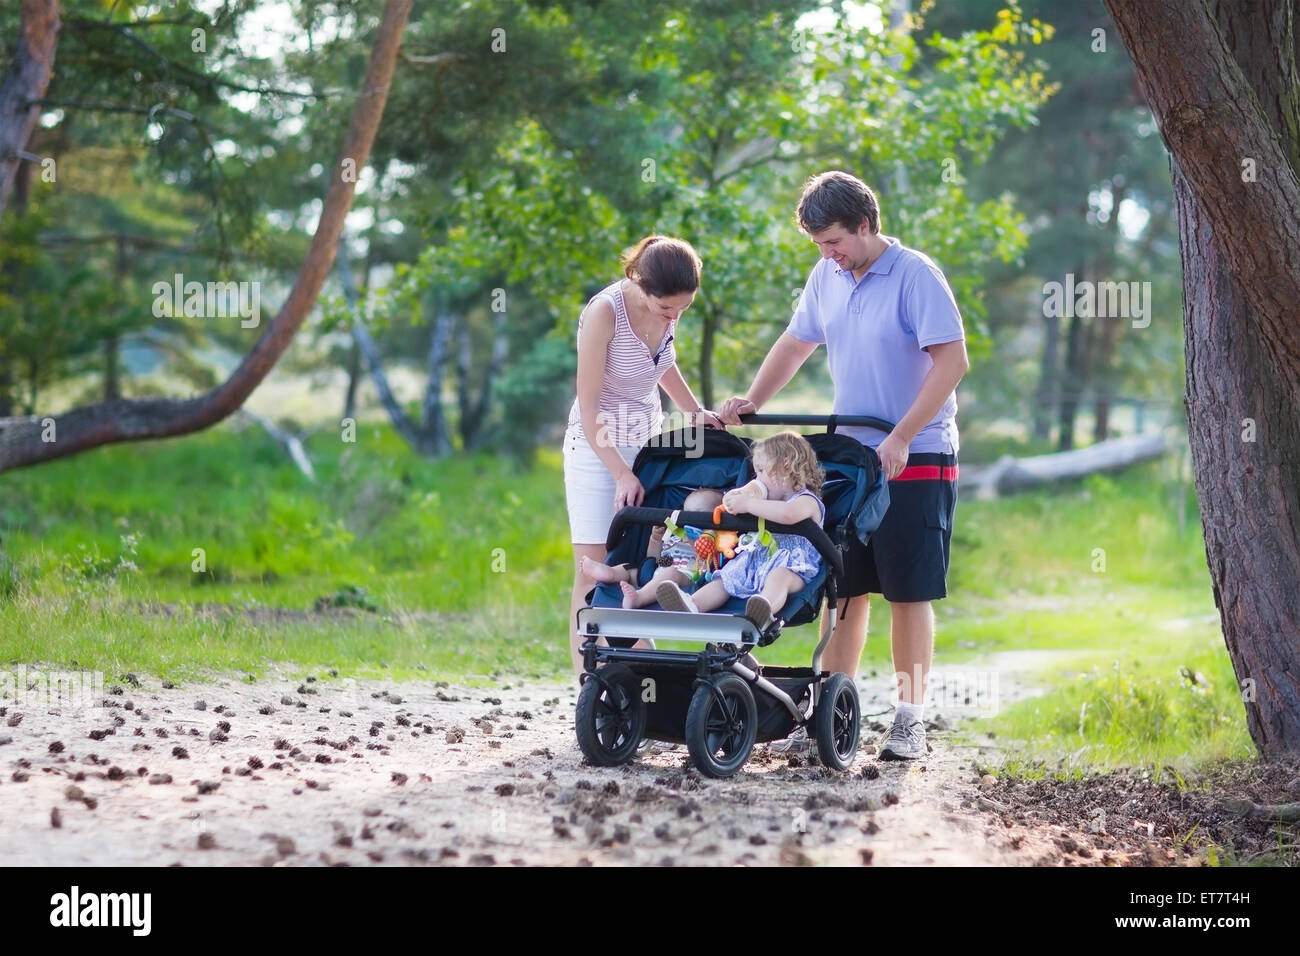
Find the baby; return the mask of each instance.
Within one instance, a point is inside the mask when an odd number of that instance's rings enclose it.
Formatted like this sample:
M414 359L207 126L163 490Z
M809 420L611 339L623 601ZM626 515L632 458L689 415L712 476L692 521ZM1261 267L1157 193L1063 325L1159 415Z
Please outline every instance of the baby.
M649 582L638 588L638 574L636 569L626 565L614 567L583 557L581 564L582 573L595 580L607 583L618 582L624 594L623 607L629 609L641 608L656 601L656 588L663 582L672 582L680 586L691 584L700 561L690 540L669 532L660 524L653 529L647 552L647 557L657 557L660 565ZM686 497L681 510L711 512L724 501L722 492L702 487Z

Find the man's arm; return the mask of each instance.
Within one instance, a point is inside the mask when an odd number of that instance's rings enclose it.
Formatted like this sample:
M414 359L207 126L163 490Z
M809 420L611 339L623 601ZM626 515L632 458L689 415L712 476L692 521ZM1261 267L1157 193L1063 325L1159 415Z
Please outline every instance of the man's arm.
M774 343L754 379L745 397L734 397L726 400L717 416L727 424L740 424L739 415L755 412L783 388L817 347L817 343L803 341L785 332Z
M934 418L969 368L969 364L964 339L927 346L934 365L926 376L914 402L892 432L882 441L877 450L888 479L892 479L905 468L910 444L920 430Z

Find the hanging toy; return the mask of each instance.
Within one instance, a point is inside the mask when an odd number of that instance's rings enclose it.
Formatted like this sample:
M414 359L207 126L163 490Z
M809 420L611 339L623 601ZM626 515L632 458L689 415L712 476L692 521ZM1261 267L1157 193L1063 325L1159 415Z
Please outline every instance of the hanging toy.
M717 534L713 531L698 531L693 544L696 555L703 564L706 573L716 569L718 565L718 553Z
M718 531L714 532L715 543L717 552L729 559L734 558L740 535L733 531ZM715 525L721 525L725 511L723 505L718 505L713 511L713 521Z

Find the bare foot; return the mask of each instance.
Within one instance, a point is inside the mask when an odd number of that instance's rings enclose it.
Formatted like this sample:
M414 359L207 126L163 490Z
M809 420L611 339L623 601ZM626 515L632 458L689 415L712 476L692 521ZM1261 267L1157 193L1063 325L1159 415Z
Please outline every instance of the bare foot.
M640 607L639 595L637 590L627 581L619 582L624 595L623 606L626 609L636 609Z
M610 583L627 581L630 577L631 571L624 566L612 567L583 556L580 565L581 574L601 583Z

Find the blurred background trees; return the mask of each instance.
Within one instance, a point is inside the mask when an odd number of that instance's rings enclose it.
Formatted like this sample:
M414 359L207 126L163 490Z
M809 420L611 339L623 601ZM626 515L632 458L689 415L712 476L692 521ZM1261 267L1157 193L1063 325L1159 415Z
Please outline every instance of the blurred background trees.
M346 228L346 251L317 311L252 402L262 413L312 429L355 416L389 418L412 446L430 456L493 448L526 458L537 444L553 442L573 394L575 320L586 298L618 275L618 253L651 231L690 239L704 258L704 288L680 327L679 353L688 379L711 404L745 383L786 319L817 252L792 221L803 180L824 168L849 168L879 190L885 232L931 255L945 269L966 318L976 365L960 389L967 454L1066 447L1182 418L1178 256L1165 153L1101 3L1061 0L845 3L698 0L648 5L552 0L427 1L414 5L385 116ZM53 414L84 401L205 389L229 372L260 334L231 317L155 316L153 284L173 279L260 282L264 310L279 307L320 213L326 174L353 105L381 4L228 0L129 4L65 0L55 68L15 197L0 219L0 415ZM1123 317L1045 317L1042 286L1070 275L1096 281L1152 281L1155 307L1150 327L1134 330ZM802 381L809 409L829 404L825 374L815 363ZM20 10L0 11L0 58L12 60Z

